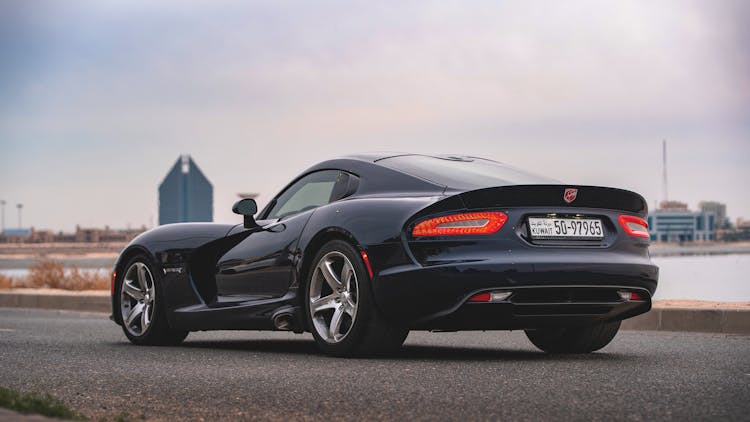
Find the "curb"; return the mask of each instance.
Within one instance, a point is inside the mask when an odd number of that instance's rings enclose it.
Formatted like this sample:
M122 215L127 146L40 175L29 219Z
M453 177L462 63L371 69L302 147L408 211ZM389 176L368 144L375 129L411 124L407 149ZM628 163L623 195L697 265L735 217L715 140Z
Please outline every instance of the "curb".
M36 414L25 414L4 408L0 408L0 420L7 422L50 422L61 421L57 418L52 418Z
M654 307L651 311L623 321L621 328L625 330L658 331L671 331L740 334L750 335L750 309L703 309L672 307Z
M50 418L45 416L34 414L24 414L11 410L3 408L0 408L0 420L7 422L49 422L60 421L60 419L54 418Z
M111 313L111 301L109 293L101 294L82 295L73 293L71 294L37 294L6 292L0 292L0 307L29 308L46 309L69 310Z
M623 321L621 328L625 330L652 331L670 331L739 334L750 335L750 309L665 307L656 305L649 312ZM111 313L111 301L109 292L101 292L83 295L75 293L43 294L8 292L0 292L0 307L30 308L68 310Z

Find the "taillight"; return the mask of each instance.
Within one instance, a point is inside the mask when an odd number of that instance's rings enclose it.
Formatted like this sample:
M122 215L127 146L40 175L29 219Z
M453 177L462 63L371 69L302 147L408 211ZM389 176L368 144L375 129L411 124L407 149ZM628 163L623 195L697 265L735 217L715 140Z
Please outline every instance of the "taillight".
M491 296L489 292L484 292L475 295L469 298L468 302L490 302L491 300Z
M638 217L626 215L621 215L618 220L620 224L625 231L628 235L636 237L649 238L648 223L644 220Z
M412 231L412 236L439 236L462 235L483 235L495 233L504 225L508 218L506 214L502 212L473 212L469 213L454 214L428 219L417 224Z
M499 290L495 290L497 291L492 291L479 293L472 296L468 299L468 302L478 303L499 302L503 302L507 299L512 295L512 291Z
M642 301L646 300L643 295L637 292L633 291L629 291L621 290L622 291L618 291L618 293L623 300L628 301Z

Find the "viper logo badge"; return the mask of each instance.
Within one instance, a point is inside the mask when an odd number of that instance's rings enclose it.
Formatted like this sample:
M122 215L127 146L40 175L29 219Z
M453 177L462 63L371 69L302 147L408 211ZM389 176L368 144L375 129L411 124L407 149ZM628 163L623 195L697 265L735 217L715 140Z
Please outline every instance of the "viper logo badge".
M566 188L564 192L564 193L563 197L566 203L571 203L576 199L578 191L578 189L574 188Z

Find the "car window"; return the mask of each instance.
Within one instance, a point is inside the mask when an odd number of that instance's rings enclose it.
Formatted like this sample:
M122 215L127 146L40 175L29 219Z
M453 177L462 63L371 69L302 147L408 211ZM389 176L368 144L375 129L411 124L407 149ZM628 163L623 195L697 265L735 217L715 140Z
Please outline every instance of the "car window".
M268 215L267 219L279 219L304 211L324 205L330 202L336 186L344 177L346 173L336 170L325 170L309 174L296 182L286 190L277 198L276 202Z

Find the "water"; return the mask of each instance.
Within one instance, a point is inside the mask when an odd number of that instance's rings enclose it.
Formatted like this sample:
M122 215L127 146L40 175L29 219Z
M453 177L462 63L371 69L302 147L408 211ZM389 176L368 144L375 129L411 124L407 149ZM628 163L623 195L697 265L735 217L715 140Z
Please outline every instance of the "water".
M653 262L660 267L660 280L654 299L658 300L673 299L700 300L734 302L750 302L750 254L731 254L726 255L678 256L652 258ZM28 265L14 265L7 260L0 260L0 274L16 278L25 277L28 273ZM102 274L109 274L111 266L88 267L82 262L76 262L84 265L78 268L83 271L97 270Z
M660 267L660 280L654 299L680 299L739 302L750 302L750 254L731 254L729 255L708 255L690 256L656 257L652 258L653 262Z

